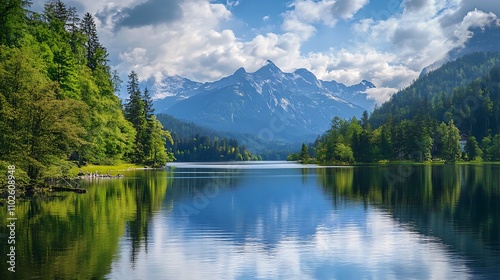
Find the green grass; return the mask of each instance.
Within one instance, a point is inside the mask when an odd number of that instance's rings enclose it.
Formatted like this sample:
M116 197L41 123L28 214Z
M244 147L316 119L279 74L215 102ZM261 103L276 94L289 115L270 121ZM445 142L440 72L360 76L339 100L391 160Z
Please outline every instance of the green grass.
M139 168L143 168L145 166L129 163L120 163L122 164L112 165L92 165L92 164L80 167L81 168L75 167L71 168L69 172L71 176L75 176L75 178L78 174L80 169L85 173L89 172L89 173L98 171L97 172L100 174L108 174L108 173L113 176L115 176L119 173L125 171L127 171Z

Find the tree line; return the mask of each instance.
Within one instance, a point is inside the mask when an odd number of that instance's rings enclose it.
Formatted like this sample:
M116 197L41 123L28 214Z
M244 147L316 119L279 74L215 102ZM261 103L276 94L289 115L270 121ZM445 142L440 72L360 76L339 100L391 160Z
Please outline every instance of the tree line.
M344 120L337 117L332 120L331 128L309 146L303 145L301 153L290 155L289 159L310 162L310 156L320 163L364 163L388 160L403 160L422 161L441 160L449 162L468 160L500 161L500 67L496 67L498 60L498 54L488 54L480 53L464 57L461 61L450 63L420 79L408 88L397 93L370 116L365 111L360 121L356 118ZM458 86L449 91L450 82L443 73L462 73L464 60L468 67L487 73L482 77L472 80L469 84ZM430 86L422 81L435 83ZM455 74L450 76L454 79L458 79ZM460 83L455 80L453 84Z
M165 152L164 143L171 140L168 133L154 117L150 97L146 91L142 92L137 88L137 74L131 72L127 89L130 96L124 107L116 94L122 83L117 73L109 66L107 49L100 43L93 15L86 13L81 19L75 7L69 7L60 0L51 0L45 3L43 13L30 12L30 2L25 0L0 1L0 131L0 170L5 169L7 165L15 164L18 175L27 183L36 183L48 178L65 176L73 164L111 164L122 161L158 166L173 158Z
M179 120L167 114L158 114L157 117L162 124L170 129L173 142L167 142L167 148L168 152L172 153L177 161L191 162L196 161L239 161L262 160L262 156L257 156L251 153L245 145L241 145L236 139L229 137L225 137L222 133L190 123Z

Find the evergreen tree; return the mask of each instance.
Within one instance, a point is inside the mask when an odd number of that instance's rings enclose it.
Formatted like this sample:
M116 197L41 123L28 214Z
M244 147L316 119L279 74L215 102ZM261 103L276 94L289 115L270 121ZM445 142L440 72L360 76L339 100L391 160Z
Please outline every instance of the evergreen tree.
M105 48L100 44L99 39L97 34L97 30L93 16L89 13L85 13L81 26L81 31L85 38L85 43L87 66L92 70L94 70L100 66L105 66L107 59L108 54Z
M492 156L491 153L492 139L490 135L486 136L481 140L481 149L483 152L483 159L487 161L491 160Z
M120 77L117 70L113 70L111 74L112 75L111 80L113 87L114 92L116 93L120 91L123 81Z
M301 163L307 163L310 157L309 158L308 148L306 144L304 142L302 145L301 151L299 155L299 159Z
M465 151L467 155L469 160L474 160L481 157L482 156L482 152L476 139L474 136L470 136L467 140L465 147Z
M488 151L490 157L492 161L500 161L500 134L496 134L493 138L491 144L491 145Z
M143 93L144 111L146 118L148 121L151 120L154 115L153 102L148 90L147 87L146 87Z
M389 129L384 125L381 130L381 131L380 154L382 159L388 159L392 158L392 150L390 136L390 129Z
M27 10L31 5L32 2L28 0L0 0L0 45L5 45L10 46L19 45L20 40L25 34L28 25Z
M146 136L147 132L147 121L145 117L145 112L144 103L141 92L139 86L138 76L136 72L132 71L128 76L128 81L127 90L129 97L125 105L124 111L126 119L131 122L136 131L136 137L134 151L130 156L133 162L139 163L143 163L145 158L144 149L144 143L143 141Z
M448 124L442 123L439 127L439 132L441 136L442 148L442 154L445 160L450 162L454 162L460 159L461 155L460 134L458 128L454 124L452 119Z
M66 26L69 22L71 14L67 7L65 3L60 0L51 0L46 2L44 6L44 16L49 25L57 32L61 32Z

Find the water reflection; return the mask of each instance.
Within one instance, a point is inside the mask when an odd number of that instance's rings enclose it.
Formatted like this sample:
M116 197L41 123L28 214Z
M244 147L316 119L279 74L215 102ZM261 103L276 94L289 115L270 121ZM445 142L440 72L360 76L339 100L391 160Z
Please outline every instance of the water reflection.
M434 233L432 225L442 225L438 213L457 213L466 175L457 168L422 166L405 175L406 179L390 184L386 178L386 171L395 172L393 167L376 168L372 167L354 168L306 169L300 168L272 170L272 168L242 169L212 168L208 166L199 166L195 169L176 169L172 186L166 194L172 200L173 210L155 218L152 233L155 245L147 254L143 251L138 259L161 260L161 266L145 261L131 270L126 260L115 261L110 277L115 278L131 275L152 278L161 275L166 278L205 279L208 275L214 279L320 279L343 278L445 278L468 279L474 275L498 273L492 266L481 269L470 265L472 257L458 250L453 242L447 242L449 237ZM466 238L477 245L477 237L470 232L460 238L452 226L447 233L459 239ZM206 193L206 185L218 186L217 195L211 196ZM491 253L483 259L499 260L498 256ZM190 179L183 177L187 173L203 176ZM201 196L206 196L204 202L195 202Z
M14 278L63 279L73 278L96 279L320 279L398 278L441 279L500 278L500 220L500 165L492 165L348 167L325 168L276 163L261 165L186 165L167 171L134 171L123 179L84 183L88 191L85 195L66 193L50 197L38 196L31 202L18 204L18 270ZM8 273L6 263L1 263L0 279L13 279L13 275ZM2 252L6 252L7 240L2 237ZM5 221L5 210L0 217Z
M36 195L32 201L23 203L19 202L16 206L16 273L7 272L7 263L2 261L0 267L0 279L101 279L110 272L111 263L119 250L119 240L125 236L131 241L131 249L130 262L135 262L138 249L142 243L147 244L149 230L148 226L151 215L162 207L167 187L171 182L166 173L130 172L129 178L108 180L81 182L82 187L87 188L87 193L83 195L72 193L61 193L54 195ZM2 237L0 246L3 252L7 252L7 239ZM5 221L5 211L0 211L0 220Z
M397 167L369 167L346 170L327 169L319 170L319 179L325 191L331 196L333 201L341 197L346 197L352 200L361 201L366 205L375 205L380 209L386 210L393 218L413 231L435 238L465 258L475 273L491 276L500 277L500 269L499 265L500 257L500 165L480 165L476 166L452 165L444 166L413 166L396 182L387 179L389 174L395 175L402 174Z

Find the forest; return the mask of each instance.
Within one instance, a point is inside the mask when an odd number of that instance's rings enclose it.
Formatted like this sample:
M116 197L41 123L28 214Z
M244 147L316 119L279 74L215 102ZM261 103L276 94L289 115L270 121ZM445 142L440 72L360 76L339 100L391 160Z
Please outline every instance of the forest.
M123 101L117 96L123 83L117 71L110 68L107 50L100 42L94 17L88 12L81 19L76 8L67 6L62 0L50 0L46 2L42 14L30 11L31 2L24 0L0 1L0 131L0 171L6 171L9 166L15 165L17 184L33 185L41 183L48 179L67 177L71 167L89 164L110 165L126 162L151 167L163 167L168 161L179 160L243 160L258 159L243 147L239 147L235 140L211 139L201 136L188 139L174 138L178 143L174 144L172 137L155 115L150 91L139 88L139 78L136 72L130 72L126 85L127 99Z
M0 131L0 170L4 170L10 165L15 165L17 184L37 184L48 178L57 178L65 176L73 165L96 164L112 164L120 162L130 162L152 166L160 166L174 158L166 152L165 142L171 138L154 116L147 91L141 91L137 85L137 75L131 72L127 87L129 96L124 105L115 93L119 90L122 82L117 72L110 67L106 48L100 43L93 16L88 13L79 19L77 10L58 0L47 1L41 14L29 10L30 2L24 0L0 1Z
M177 161L185 162L208 161L239 161L262 160L262 157L252 154L246 146L240 145L236 139L232 138L224 137L223 134L195 124L181 121L167 114L158 114L157 117L162 124L170 129L173 141L167 142L166 146L168 152L172 153Z
M449 63L419 79L410 86L393 95L391 99L375 110L370 116L366 111L360 120L353 118L349 120L333 118L330 129L310 145L303 145L301 153L290 155L288 159L311 163L311 156L316 161L324 164L337 163L366 163L393 160L407 160L420 162L439 161L449 162L464 161L500 161L500 80L499 53L474 53Z

